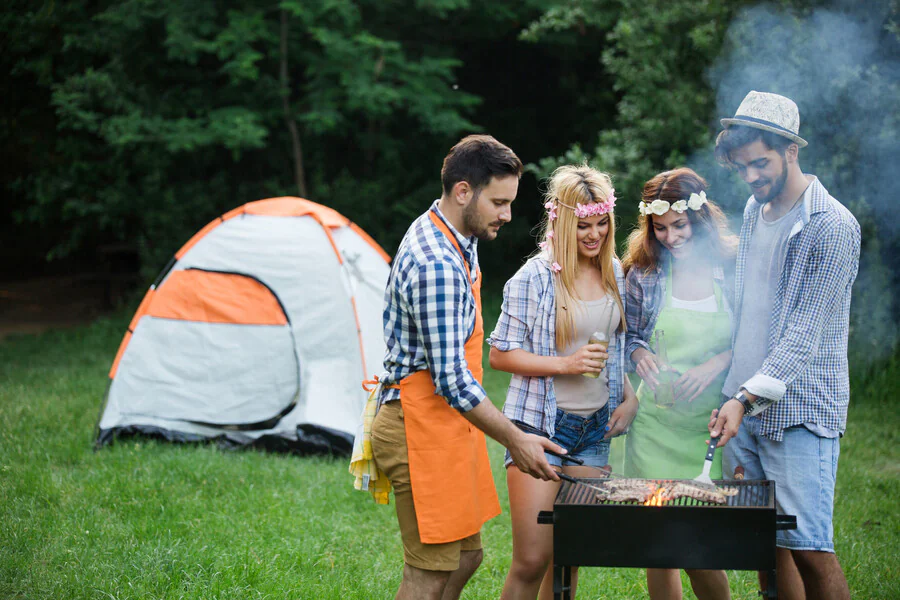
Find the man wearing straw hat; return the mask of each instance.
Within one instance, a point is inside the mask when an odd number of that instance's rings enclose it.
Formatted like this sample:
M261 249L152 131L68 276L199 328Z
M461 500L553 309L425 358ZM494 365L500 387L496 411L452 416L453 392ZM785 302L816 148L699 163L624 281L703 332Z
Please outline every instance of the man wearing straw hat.
M817 177L803 173L798 162L799 150L808 144L799 134L799 110L793 101L780 95L751 91L744 99L733 118L721 119L725 128L716 140L716 156L721 164L737 171L753 192L745 208L736 268L732 366L722 392L729 398L712 416L709 433L721 436L726 467L743 466L746 478L775 480L778 512L797 516L797 530L778 531L779 598L849 598L848 585L834 552L832 516L840 438L846 427L849 387L847 352L851 288L857 274L860 248L860 227L851 213L829 194Z

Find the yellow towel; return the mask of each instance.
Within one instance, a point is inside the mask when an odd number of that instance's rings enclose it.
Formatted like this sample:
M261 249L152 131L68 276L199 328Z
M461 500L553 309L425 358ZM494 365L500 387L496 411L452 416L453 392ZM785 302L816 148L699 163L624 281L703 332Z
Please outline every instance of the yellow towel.
M368 397L362 415L361 421L355 436L349 471L354 477L354 489L364 491L369 491L377 504L389 505L390 482L385 475L377 466L374 460L371 442L371 432L377 409L379 395L382 387L377 379L373 382L364 382L363 386L368 392L367 383L373 383L377 384Z

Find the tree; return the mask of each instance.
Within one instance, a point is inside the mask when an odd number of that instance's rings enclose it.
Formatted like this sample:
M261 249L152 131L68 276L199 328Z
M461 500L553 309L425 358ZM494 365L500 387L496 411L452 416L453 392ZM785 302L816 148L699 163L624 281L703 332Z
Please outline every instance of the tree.
M608 126L598 132L598 142L588 156L596 167L612 174L620 197L637 199L644 182L665 166L683 164L696 149L709 144L709 117L715 105L715 96L703 77L720 50L728 22L741 3L721 1L695 2L688 0L645 1L631 0L573 0L563 7L549 11L522 34L529 39L540 40L557 36L559 31L589 28L606 37L607 44L598 60L611 78L616 97L615 113L607 120ZM636 201L621 204L621 213L630 218L636 213ZM538 170L544 173L558 162L552 159L541 164Z
M412 50L374 31L387 17L389 8L376 2L287 0L275 6L258 2L212 2L170 3L157 0L118 0L96 9L92 3L46 4L39 10L6 16L8 33L24 32L35 22L51 34L41 62L20 57L14 67L30 74L49 95L56 132L51 152L58 160L41 160L14 185L29 201L21 216L26 222L67 229L52 254L60 256L101 239L137 240L146 263L152 271L203 223L240 203L268 195L306 193L310 185L325 196L315 198L352 214L379 213L392 199L373 183L386 161L400 161L409 151L408 138L419 138L425 144L476 127L464 116L479 102L477 96L453 89L453 71L460 64L440 45L423 45ZM367 174L372 176L366 189L373 202L360 208L355 191L352 202L334 197L347 191L333 181ZM16 41L37 53L39 40L17 33ZM394 169L387 183L409 174ZM422 10L434 10L433 3L422 2ZM454 3L442 2L443 10L453 10Z
M798 102L802 120L801 134L812 143L800 153L804 170L821 175L831 193L853 209L864 227L863 254L854 303L852 347L868 356L894 353L897 345L897 306L898 228L892 220L879 219L888 209L884 190L892 188L893 167L900 158L900 105L895 101L900 94L900 45L898 41L898 2L877 1L872 3L785 1L764 5L735 2L572 0L547 12L522 33L525 38L551 44L564 31L573 39L586 27L605 35L609 43L600 60L613 79L618 98L611 125L598 131L596 147L589 153L574 145L565 156L548 157L529 168L544 175L559 163L588 158L597 167L613 174L619 197L633 199L617 206L619 218L632 219L643 182L661 170L687 164L711 181L711 195L731 213L737 227L748 191L736 177L716 165L712 151L719 117L731 115L750 89L783 93Z

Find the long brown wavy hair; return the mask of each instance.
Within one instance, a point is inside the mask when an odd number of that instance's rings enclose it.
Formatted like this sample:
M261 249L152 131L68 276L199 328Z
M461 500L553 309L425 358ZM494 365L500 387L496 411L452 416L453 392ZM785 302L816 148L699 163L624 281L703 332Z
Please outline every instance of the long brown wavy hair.
M719 262L728 263L735 257L738 243L738 239L729 229L726 217L720 208L711 201L707 201L699 210L686 210L692 229L692 235L697 251L706 256L717 257ZM642 200L648 204L658 199L673 203L679 200L687 200L691 194L707 190L707 182L690 168L683 167L660 173L645 183L642 194ZM628 236L627 249L622 262L626 272L635 267L647 271L655 268L666 251L653 232L653 215L640 215L636 229Z

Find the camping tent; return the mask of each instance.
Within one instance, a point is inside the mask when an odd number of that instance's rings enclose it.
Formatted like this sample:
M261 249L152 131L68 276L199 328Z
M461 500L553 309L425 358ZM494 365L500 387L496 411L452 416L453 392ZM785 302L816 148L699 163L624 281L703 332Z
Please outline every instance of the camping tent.
M330 208L300 198L282 197L248 203L211 222L183 246L144 297L122 341L109 374L110 381L97 430L97 445L103 445L122 435L145 434L176 441L220 440L227 443L301 452L349 453L366 397L360 381L380 371L384 349L381 311L390 258L361 228Z

